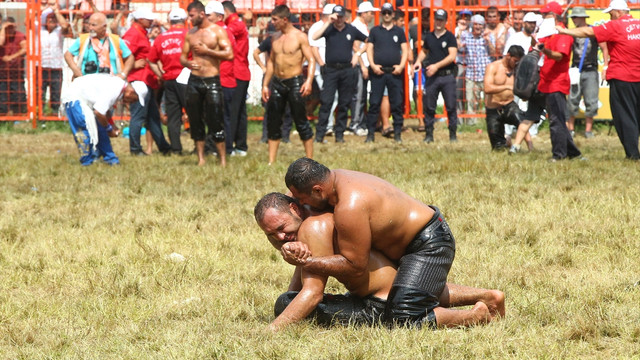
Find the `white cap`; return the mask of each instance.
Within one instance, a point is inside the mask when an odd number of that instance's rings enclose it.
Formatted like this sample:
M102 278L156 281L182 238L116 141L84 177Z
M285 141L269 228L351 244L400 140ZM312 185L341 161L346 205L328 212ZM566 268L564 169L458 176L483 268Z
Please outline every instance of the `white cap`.
M378 8L373 7L372 3L368 1L364 1L358 6L357 13L372 12L380 11L380 9Z
M613 10L629 10L629 8L625 0L612 0L609 5L609 7L604 10L603 9L603 13L608 13Z
M168 17L170 21L183 20L187 19L187 14L185 10L181 8L174 8L169 12Z
M531 12L527 12L523 18L523 22L537 22L537 16L535 13Z
M323 8L322 14L325 15L331 15L333 11L333 8L337 5L333 4L326 4Z
M485 23L485 19L482 15L476 14L477 15L473 15L470 20L472 22L470 23L475 23L484 25Z
M131 85L137 94L138 96L139 101L142 106L144 106L144 100L146 97L148 93L148 88L146 84L142 81L135 81L131 82Z
M221 2L217 1L211 1L206 5L205 10L205 14L209 15L214 13L224 15L224 8Z
M155 20L156 16L151 9L146 7L141 7L143 8L139 8L132 13L133 18L137 20L140 19Z

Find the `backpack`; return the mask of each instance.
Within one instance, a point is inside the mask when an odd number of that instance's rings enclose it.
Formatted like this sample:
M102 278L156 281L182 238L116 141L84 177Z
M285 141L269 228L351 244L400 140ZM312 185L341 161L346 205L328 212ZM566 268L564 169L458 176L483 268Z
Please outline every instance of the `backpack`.
M531 51L520 60L515 70L515 74L513 94L524 100L528 100L536 94L540 77L539 72L538 62L540 58L540 51L536 49Z

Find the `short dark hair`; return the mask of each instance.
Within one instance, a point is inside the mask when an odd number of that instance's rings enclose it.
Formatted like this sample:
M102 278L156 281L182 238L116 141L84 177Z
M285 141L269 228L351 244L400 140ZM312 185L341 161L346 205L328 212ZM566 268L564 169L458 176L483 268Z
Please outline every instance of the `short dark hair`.
M224 8L225 9L232 13L236 13L237 11L235 6L232 1L223 1L222 4Z
M525 55L523 47L519 45L513 45L507 50L507 54L511 56L512 57L521 58Z
M281 18L289 19L291 15L289 7L286 5L278 5L272 10L271 15L273 16L277 16Z
M404 18L404 11L399 9L396 9L394 12L394 20L397 20L401 18Z
M281 193L276 192L272 192L262 197L254 207L254 217L257 222L262 221L267 210L273 208L277 210L282 212L291 213L291 212L289 207L291 203L299 204L297 200Z
M187 10L187 12L189 12L193 9L195 9L199 12L203 12L205 11L205 7L200 1L196 0L194 1L188 5Z
M497 7L495 6L491 6L487 8L486 13L488 13L486 14L495 12L499 13L499 11Z
M311 159L304 157L306 158L300 158L291 163L285 176L285 183L288 188L294 187L297 190L308 195L310 193L313 186L326 180L330 174L330 170L325 166Z

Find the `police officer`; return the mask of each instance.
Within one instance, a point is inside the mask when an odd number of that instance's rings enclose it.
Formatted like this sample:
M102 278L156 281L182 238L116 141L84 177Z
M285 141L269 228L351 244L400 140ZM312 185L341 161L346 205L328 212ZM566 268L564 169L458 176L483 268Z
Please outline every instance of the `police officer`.
M344 142L343 135L347 125L347 112L354 93L358 73L355 67L361 60L360 42L367 41L367 36L345 21L345 9L337 4L329 17L329 21L325 22L321 28L311 36L315 40L325 37L326 43L326 63L324 69L324 86L321 92L321 104L318 116L318 122L315 141L322 143L326 132L329 115L336 91L337 89L339 96L335 128L335 139L337 143Z
M394 136L395 142L401 142L401 133L403 125L403 103L404 97L403 88L403 73L406 66L409 51L404 31L393 24L394 10L392 3L385 3L381 9L382 19L381 24L371 29L367 51L371 69L370 73L371 91L368 118L368 132L366 142L374 141L375 128L385 87L387 88L393 117Z
M424 141L428 143L433 142L433 133L438 94L442 92L449 121L449 134L450 142L456 142L457 119L456 104L456 77L457 69L455 61L457 53L457 43L454 34L446 30L447 12L439 8L434 15L434 30L426 34L422 50L419 54L414 66L416 72L420 71L422 62L428 55L427 65L425 69L426 75L423 98L426 134Z

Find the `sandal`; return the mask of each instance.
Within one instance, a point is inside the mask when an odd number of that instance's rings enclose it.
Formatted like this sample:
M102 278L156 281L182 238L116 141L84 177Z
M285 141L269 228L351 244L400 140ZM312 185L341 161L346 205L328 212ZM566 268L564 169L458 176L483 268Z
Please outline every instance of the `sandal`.
M389 128L383 129L381 133L383 137L390 137L393 133L393 128L391 127L387 127Z

